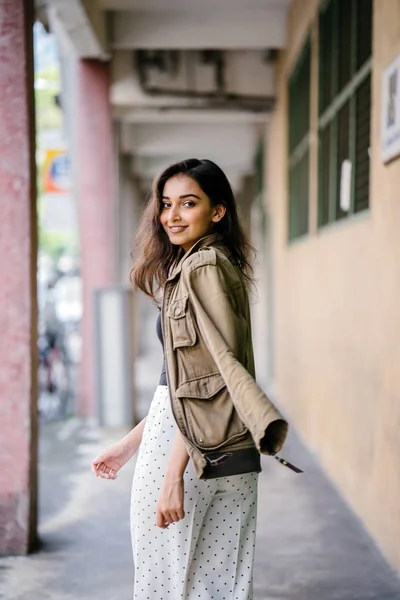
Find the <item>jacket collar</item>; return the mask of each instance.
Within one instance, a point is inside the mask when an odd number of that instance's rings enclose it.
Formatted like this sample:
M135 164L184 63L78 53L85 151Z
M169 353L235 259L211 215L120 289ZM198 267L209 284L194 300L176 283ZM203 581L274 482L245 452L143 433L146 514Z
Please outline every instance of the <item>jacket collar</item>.
M168 281L172 280L181 272L184 261L195 252L201 248L205 246L210 246L214 245L224 239L220 233L213 233L199 239L186 253L178 255L178 262L176 266L172 271L169 277L168 276Z

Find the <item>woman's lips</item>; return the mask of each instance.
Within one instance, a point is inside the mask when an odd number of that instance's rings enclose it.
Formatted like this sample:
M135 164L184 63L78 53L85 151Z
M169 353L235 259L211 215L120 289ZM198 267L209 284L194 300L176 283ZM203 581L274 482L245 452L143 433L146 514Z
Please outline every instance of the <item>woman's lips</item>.
M188 226L170 226L169 229L171 233L179 233L183 231Z

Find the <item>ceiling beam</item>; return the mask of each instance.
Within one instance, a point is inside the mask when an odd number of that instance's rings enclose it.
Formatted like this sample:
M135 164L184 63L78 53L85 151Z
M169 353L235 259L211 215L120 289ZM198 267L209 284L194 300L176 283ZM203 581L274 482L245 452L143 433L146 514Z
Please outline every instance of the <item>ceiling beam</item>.
M114 107L113 112L114 118L129 123L153 123L166 124L170 123L187 124L198 124L205 123L224 124L229 123L235 125L242 123L257 123L264 124L268 122L271 113L255 113L242 111L214 110L179 109L173 111L154 109L137 109L128 107Z
M161 10L194 10L198 10L199 4L198 0L168 0L168 3L164 0L99 0L104 9L116 11L120 10L133 11L152 11L157 12ZM218 0L218 8L221 10L230 10L248 9L252 10L262 8L287 8L292 0ZM201 7L203 11L212 11L216 9L216 4L215 0L201 0Z
M96 58L102 60L106 60L110 57L107 51L106 44L106 37L104 17L104 12L100 7L97 1L81 0L47 0L47 7L49 23L52 30L63 45L79 58Z
M176 11L172 10L164 11L129 11L115 13L113 18L112 27L111 43L114 48L119 49L230 49L284 48L286 41L286 11L275 8L264 8L266 9L230 11Z
M245 124L239 124L235 126L231 124L218 125L210 124L139 124L131 125L135 153L141 156L154 157L158 155L164 156L169 154L198 155L206 155L211 152L227 158L232 157L236 160L241 160L246 164L252 160L257 137L257 129L255 125Z

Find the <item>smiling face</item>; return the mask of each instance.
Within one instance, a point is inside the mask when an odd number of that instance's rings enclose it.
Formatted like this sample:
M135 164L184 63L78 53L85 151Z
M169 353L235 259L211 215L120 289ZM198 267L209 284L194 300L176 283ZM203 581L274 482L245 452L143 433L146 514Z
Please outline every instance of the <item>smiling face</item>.
M172 177L165 182L162 198L162 208L160 214L160 221L172 244L181 246L186 253L198 240L211 232L214 224L220 221L224 216L226 209L222 204L212 206L209 198L202 190L196 181L185 175L181 174Z

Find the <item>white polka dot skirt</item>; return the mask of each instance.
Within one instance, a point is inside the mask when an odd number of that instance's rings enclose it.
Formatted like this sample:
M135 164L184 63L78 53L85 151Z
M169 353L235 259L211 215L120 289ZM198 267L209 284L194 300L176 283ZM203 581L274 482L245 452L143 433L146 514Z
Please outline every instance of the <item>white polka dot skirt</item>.
M185 473L185 497L184 502L185 518L163 530L156 526L156 506L176 431L176 424L171 410L168 387L158 386L150 407L136 464L133 481L131 505L131 524L133 551L135 567L134 600L252 600L252 578L256 525L258 472L213 479L204 481L197 478L190 461Z

